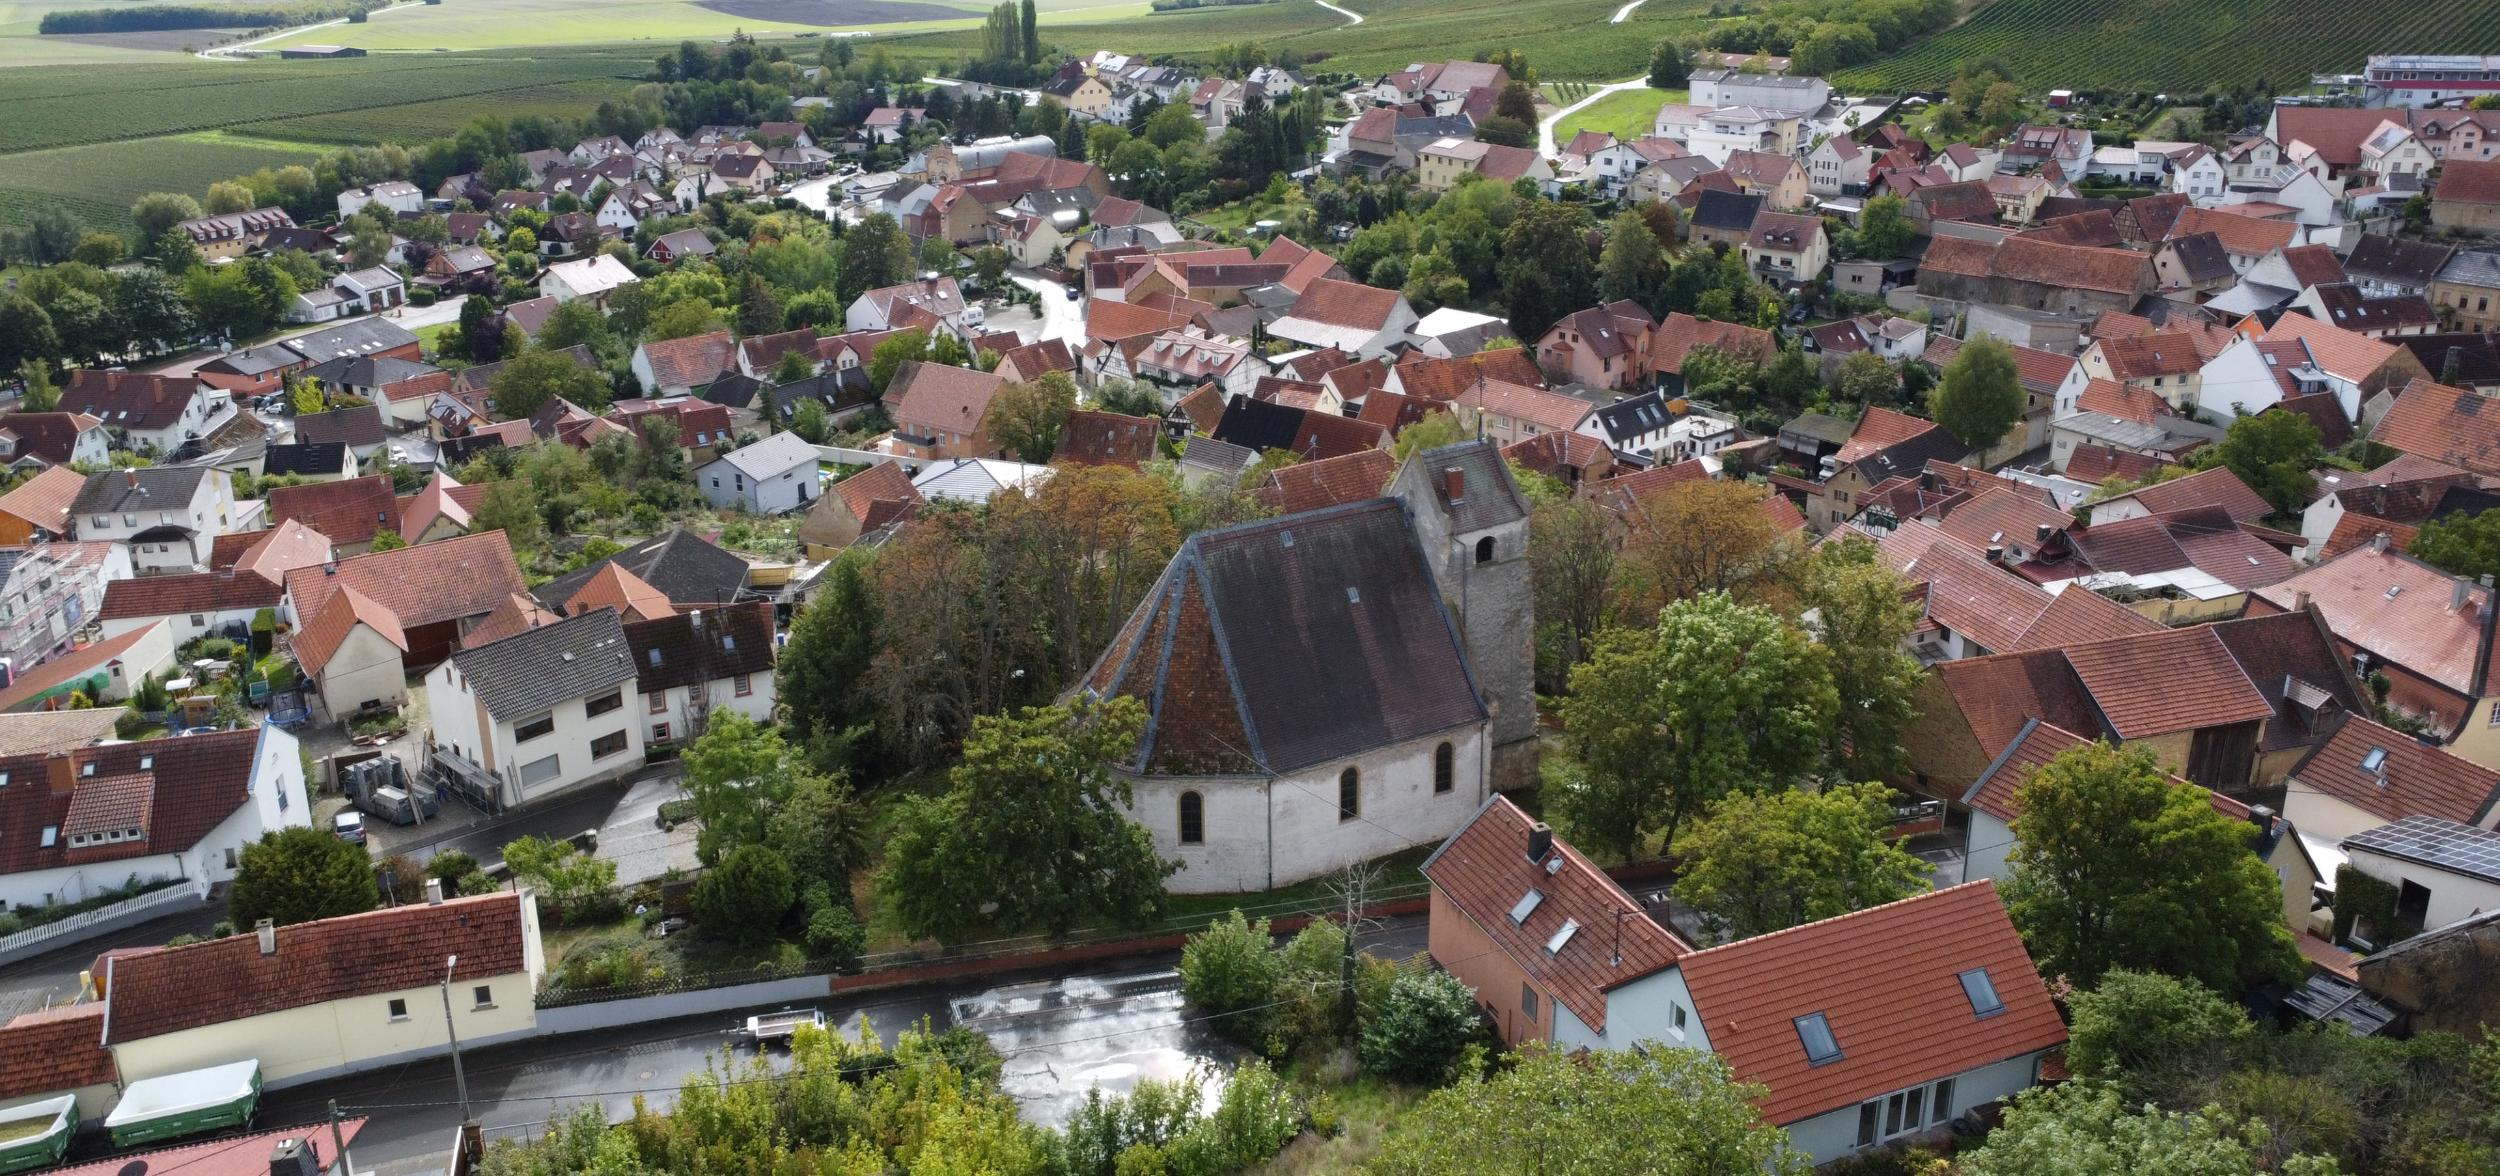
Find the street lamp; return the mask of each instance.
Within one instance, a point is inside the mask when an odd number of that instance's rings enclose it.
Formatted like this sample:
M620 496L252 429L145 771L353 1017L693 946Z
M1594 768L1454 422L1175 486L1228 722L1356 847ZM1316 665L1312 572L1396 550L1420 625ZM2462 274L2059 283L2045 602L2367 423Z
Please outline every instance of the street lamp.
M454 1069L458 1097L462 1107L464 1124L473 1123L474 1119L466 1086L459 1041L453 1019L449 986L458 960L457 953L447 957L445 975L441 984L441 991Z

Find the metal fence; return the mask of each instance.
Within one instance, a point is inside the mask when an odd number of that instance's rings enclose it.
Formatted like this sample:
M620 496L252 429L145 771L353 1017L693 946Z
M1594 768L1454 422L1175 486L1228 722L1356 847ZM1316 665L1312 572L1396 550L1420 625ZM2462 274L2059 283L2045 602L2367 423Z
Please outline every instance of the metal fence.
M131 898L0 937L0 963L12 962L175 911L199 906L208 900L211 888L205 880L193 880L140 894Z

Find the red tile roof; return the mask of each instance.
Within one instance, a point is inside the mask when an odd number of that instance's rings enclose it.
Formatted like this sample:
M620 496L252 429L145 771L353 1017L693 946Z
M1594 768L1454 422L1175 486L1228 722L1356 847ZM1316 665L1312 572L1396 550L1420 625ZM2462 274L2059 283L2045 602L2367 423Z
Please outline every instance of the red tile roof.
M0 687L0 712L12 710L59 686L117 662L134 646L161 626L145 625L118 636L106 639L55 657L21 673L5 687ZM154 672L155 666L139 667L146 672ZM12 872L1 868L0 873Z
M2077 407L2081 412L2098 413L2122 420L2145 424L2156 424L2169 413L2168 406L2156 392L2094 377L2078 396Z
M1333 279L1322 278L1311 281L1287 311L1289 316L1337 326L1373 330L1382 329L1401 300L1399 292Z
M832 491L859 522L863 533L880 529L907 514L924 501L899 462L883 462L833 484Z
M2149 335L2131 336L2100 341L2098 345L2114 379L2126 381L2198 371L2205 361L2193 339L2182 334L2163 332Z
M98 619L121 619L274 607L284 595L280 583L254 574L227 571L114 580L108 583Z
M1532 861L1525 855L1532 819L1507 798L1495 795L1421 867L1437 893L1490 940L1543 991L1593 1030L1602 1033L1607 1025L1607 990L1671 965L1693 949L1644 913L1640 904L1577 851L1557 837L1546 861L1559 857L1560 866L1549 874L1544 861ZM1568 919L1582 928L1555 953L1545 947ZM1514 922L1509 914L1531 890L1543 896L1523 921Z
M2411 543L2418 536L2419 528L2347 510L2338 520L2327 538L2310 558L2321 561L2333 558L2357 547L2371 543L2378 533L2388 534L2391 549L2400 552L2408 551Z
M280 487L269 491L265 497L272 522L297 521L329 538L334 544L350 546L370 542L379 531L398 529L400 515L391 477L387 473L342 480Z
M2369 652L2376 661L2391 662L2459 694L2471 695L2482 678L2478 656L2482 651L2482 610L2491 606L2491 590L2469 585L2464 609L2450 608L2455 580L2449 574L2394 551L2381 552L2366 542L2280 582L2257 589L2255 593L2279 610L2290 611L2305 593L2338 639Z
M908 361L895 373L884 399L897 426L920 432L937 431L971 434L980 426L995 395L1007 382L996 374L942 364Z
M101 1045L104 1008L99 1002L21 1014L0 1028L0 1103L56 1094L115 1082L119 1075L110 1052ZM266 1171L266 1156L262 1156L261 1171Z
M382 910L278 927L276 953L263 956L252 933L183 946L112 955L107 962L108 1044L120 1044L203 1026L353 997L432 988L444 979L444 957L457 954L454 983L508 976L524 970L526 935L523 896L508 892Z
M1993 653L2017 649L2026 630L2053 601L2051 593L1950 541L1930 544L1904 578L1924 582L1926 616L1944 627L1965 636Z
M1495 380L1481 380L1458 398L1458 404L1495 416L1550 430L1573 430L1596 410L1590 403L1573 396Z
M1992 884L1983 880L1694 953L1679 964L1712 1050L1728 1063L1736 1079L1769 1088L1760 1105L1767 1121L1784 1125L1903 1089L2062 1045L2066 1029ZM1794 1021L1820 1012L1843 1055L1819 1067L1806 1056ZM2004 1011L1985 1017L1975 1013L1959 978L1966 971L1985 968Z
M2160 470L2165 463L2158 458L2086 443L2077 445L2072 452L2064 476L2072 480L2098 485L2113 479L2137 481Z
M1258 489L1261 499L1283 515L1380 497L1396 470L1396 459L1388 450L1368 449L1355 453L1314 461L1297 463L1271 472L1267 485Z
M2128 495L2151 513L2163 514L2207 506L2221 507L2234 521L2249 522L2264 518L2273 511L2267 503L2227 468L2216 467L2183 477L2141 488Z
M2439 203L2500 204L2500 160L2451 159L2443 165L2432 191L2434 201Z
M2300 227L2294 222L2261 219L2197 207L2182 208L2170 229L2169 239L2209 232L2214 234L2227 252L2249 256L2261 257L2290 246Z
M336 564L290 570L285 581L299 622L309 626L337 591L350 587L394 616L400 624L412 627L490 614L512 593L526 590L508 542L499 530L339 560Z
M1103 298L1096 298L1088 301L1085 338L1095 341L1119 340L1142 335L1153 335L1186 327L1189 321L1187 316Z
M1937 428L1934 423L1878 406L1872 406L1866 409L1854 426L1850 438L1835 455L1837 463L1845 465L1913 439Z
M252 775L261 732L256 728L196 735L184 739L102 744L50 755L16 754L0 757L0 768L14 783L0 789L0 828L16 831L0 842L0 874L96 864L137 857L187 852L238 809L251 802ZM71 825L85 822L80 832L137 827L143 838L74 848L67 843ZM51 847L42 846L33 831L58 826L65 832Z
M2161 624L2080 585L2070 583L2047 605L2009 651L2055 649L2119 637L2146 634L2162 630Z
M2363 381L2380 372L2400 352L2398 346L2325 323L2300 313L2286 313L2263 338L2268 342L2295 338L2304 344L2311 358L2325 370L2357 382Z
M38 472L35 476L0 496L0 512L21 519L43 530L57 535L69 533L72 506L85 484L86 477L65 466L53 466Z
M642 344L642 351L659 388L700 387L708 385L725 373L734 369L736 345L728 331L710 333Z
M2477 827L2487 826L2500 793L2500 773L2400 733L2359 715L2344 714L2327 739L2314 746L2290 772L2290 786L2326 794L2389 822L2423 814Z
M2372 440L2403 452L2447 464L2479 474L2500 475L2500 399L2422 379L2411 381L2373 431Z
M2135 739L2185 730L2272 718L2274 711L2209 625L2109 640L2068 648L2063 652L2107 721L2121 738Z
M1649 360L1651 371L1679 374L1685 357L1694 346L1708 344L1735 355L1748 356L1760 362L1777 353L1777 344L1768 331L1733 323L1700 320L1680 312L1671 312L1652 336Z
M1115 465L1136 469L1155 457L1162 430L1161 420L1083 409L1069 412L1051 459L1054 464Z

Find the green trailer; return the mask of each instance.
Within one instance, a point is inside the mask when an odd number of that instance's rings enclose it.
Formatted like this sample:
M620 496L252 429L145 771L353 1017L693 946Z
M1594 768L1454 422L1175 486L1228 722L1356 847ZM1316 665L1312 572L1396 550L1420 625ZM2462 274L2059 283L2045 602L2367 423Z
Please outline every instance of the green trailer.
M65 1094L0 1108L0 1174L22 1172L61 1163L79 1122L75 1095Z
M112 1142L120 1148L248 1125L256 1114L262 1086L259 1063L255 1059L131 1082L104 1121Z

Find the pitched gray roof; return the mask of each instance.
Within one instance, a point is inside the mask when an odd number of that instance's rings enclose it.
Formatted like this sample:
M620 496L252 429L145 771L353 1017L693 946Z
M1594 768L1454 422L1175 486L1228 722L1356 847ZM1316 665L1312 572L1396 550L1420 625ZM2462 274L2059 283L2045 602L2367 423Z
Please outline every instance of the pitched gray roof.
M1527 503L1509 474L1508 464L1492 441L1478 439L1425 451L1416 457L1431 480L1436 499L1441 496L1440 472L1454 468L1463 471L1464 496L1457 503L1440 502L1450 514L1453 533L1471 532L1523 519L1527 513Z
M735 600L746 582L747 562L683 528L635 544L616 554L553 580L533 590L537 600L557 610L607 563L613 563L659 590L677 605L724 603Z
M149 510L179 510L187 508L202 479L210 472L206 467L184 466L102 471L90 476L74 501L71 513L78 515L103 514Z
M2448 259L2437 274L2439 280L2475 286L2500 287L2500 250L2459 250Z
M510 721L535 716L559 703L598 694L635 678L629 647L616 612L602 608L460 652L452 658L458 673L494 717Z
M819 460L816 448L794 433L785 431L771 435L755 443L722 455L716 461L725 462L752 478L762 479L779 474L801 463L813 465Z

